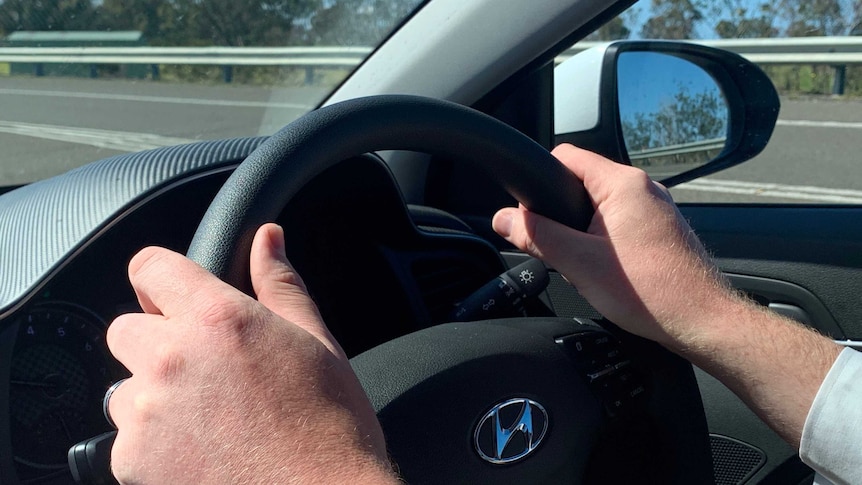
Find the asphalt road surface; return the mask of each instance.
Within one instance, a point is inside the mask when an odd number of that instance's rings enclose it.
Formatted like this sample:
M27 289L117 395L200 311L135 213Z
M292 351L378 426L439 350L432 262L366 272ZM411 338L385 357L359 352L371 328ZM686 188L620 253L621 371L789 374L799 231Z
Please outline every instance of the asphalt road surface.
M20 184L38 180L111 155L192 141L271 133L316 105L325 94L322 88L267 88L232 85L196 85L132 81L50 78L0 77L0 185ZM767 148L761 155L739 166L671 190L678 202L726 202L862 204L862 100L823 99L783 99L779 123Z

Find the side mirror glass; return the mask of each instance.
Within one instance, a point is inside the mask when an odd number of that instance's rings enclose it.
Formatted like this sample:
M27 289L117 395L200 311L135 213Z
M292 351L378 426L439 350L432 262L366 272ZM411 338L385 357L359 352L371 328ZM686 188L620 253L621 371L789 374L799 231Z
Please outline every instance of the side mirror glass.
M717 158L725 148L728 137L729 113L728 104L717 82L699 66L682 58L667 54L645 51L621 52L617 58L617 91L622 137L631 165L644 169L653 179L662 180L702 166Z

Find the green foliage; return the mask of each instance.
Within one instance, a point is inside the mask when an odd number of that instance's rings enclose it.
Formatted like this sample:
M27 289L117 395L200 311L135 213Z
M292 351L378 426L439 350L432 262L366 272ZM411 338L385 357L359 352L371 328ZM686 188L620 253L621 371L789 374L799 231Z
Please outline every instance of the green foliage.
M687 87L680 85L672 98L662 104L657 112L639 112L624 120L622 129L627 148L632 151L666 147L720 138L726 136L727 122L727 111L725 101L714 91L703 91L692 94Z
M715 2L707 2L703 0L651 0L645 22L640 27L640 35L644 38L673 39L695 39L700 37L747 38L862 35L862 0L719 0ZM833 66L811 65L789 65L785 66L769 66L763 67L782 95L828 95L832 93L835 74ZM862 66L848 66L846 71L845 94L851 96L862 96Z
M847 32L847 23L842 12L842 6L840 0L780 0L779 9L788 24L786 35L792 37L835 35L840 35Z
M585 40L596 41L628 39L631 34L631 30L625 25L625 22L622 16L618 16L603 25L589 36Z
M419 0L334 0L325 8L317 9L309 20L310 27L305 34L305 41L310 44L333 45L357 45L372 46L377 44L388 35L391 30L417 6Z
M718 21L715 26L715 30L720 38L765 38L778 36L779 31L774 25L774 20L776 13L771 3L762 3L753 12L746 6L751 4L745 0L725 0L714 8L716 16L723 11L727 12L727 17Z
M7 0L0 0L0 34L23 30L89 30L108 31L127 30L142 31L146 44L156 46L234 46L239 47L313 45L375 46L391 32L422 0ZM234 67L233 81L258 84L301 84L308 78L304 68L254 67ZM221 68L213 66L160 66L161 79L203 82L219 82L223 76ZM346 74L345 69L315 69L312 77L317 81L332 84L339 82Z
M651 11L654 15L647 19L641 29L641 36L645 38L662 39L687 39L694 38L697 23L703 19L704 4L702 0L651 0Z
M420 0L136 0L0 0L0 30L7 33L20 30L104 30L136 30L142 32L150 45L175 46L273 46L298 45L348 45L371 46L378 44L393 28L417 6Z
M0 29L7 34L19 30L55 31L74 30L85 30L91 27L96 17L95 9L90 0L4 0L0 5Z

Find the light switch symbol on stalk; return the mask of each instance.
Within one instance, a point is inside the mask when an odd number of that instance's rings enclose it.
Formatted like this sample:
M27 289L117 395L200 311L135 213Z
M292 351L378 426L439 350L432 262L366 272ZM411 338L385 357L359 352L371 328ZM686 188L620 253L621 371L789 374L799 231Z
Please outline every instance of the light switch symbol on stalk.
M509 270L483 286L456 306L450 315L450 321L468 321L501 317L522 315L525 301L540 294L547 286L549 282L548 272L543 263L536 259L531 258L525 262Z

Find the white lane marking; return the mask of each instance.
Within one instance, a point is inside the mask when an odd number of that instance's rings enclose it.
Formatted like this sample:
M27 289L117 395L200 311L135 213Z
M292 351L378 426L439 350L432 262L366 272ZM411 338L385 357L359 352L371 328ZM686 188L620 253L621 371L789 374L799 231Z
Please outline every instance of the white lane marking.
M742 195L749 195L763 197L773 197L806 201L845 204L862 204L862 191L849 189L833 189L813 186L791 185L772 183L761 183L730 180L695 180L675 187L671 190L687 190Z
M856 129L862 129L862 122L849 122L827 121L801 120L783 120L779 119L776 123L776 126L808 127L819 128L833 128Z
M195 142L197 140L140 133L106 130L38 124L4 121L0 121L0 132L5 133L92 146L125 152L135 152L155 148Z
M0 88L0 94L23 96L36 96L70 98L107 100L177 104L229 107L279 108L286 109L309 110L315 106L294 103L278 103L251 101L239 101L212 99L189 98L115 94L33 90Z

